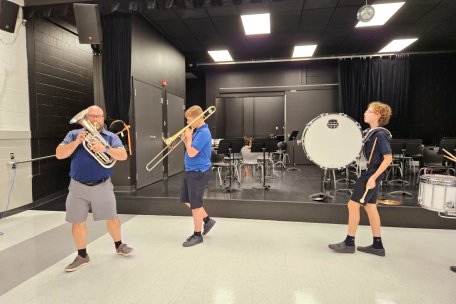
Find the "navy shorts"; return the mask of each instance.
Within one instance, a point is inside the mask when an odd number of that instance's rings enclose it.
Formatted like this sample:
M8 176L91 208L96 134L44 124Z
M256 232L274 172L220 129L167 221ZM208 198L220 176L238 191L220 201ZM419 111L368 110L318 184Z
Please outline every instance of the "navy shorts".
M183 203L190 203L191 209L195 209L203 207L203 198L206 186L210 178L210 169L204 172L198 172L192 171L184 173L184 177L182 183L180 195L180 201Z
M368 172L364 171L360 176L355 183L353 192L351 198L352 201L362 204L360 201L366 190L366 185L368 180L373 174L373 172ZM378 190L380 186L380 182L382 178L383 173L376 181L376 185L373 189L369 189L364 199L364 204L362 205L369 204L376 204L378 194Z

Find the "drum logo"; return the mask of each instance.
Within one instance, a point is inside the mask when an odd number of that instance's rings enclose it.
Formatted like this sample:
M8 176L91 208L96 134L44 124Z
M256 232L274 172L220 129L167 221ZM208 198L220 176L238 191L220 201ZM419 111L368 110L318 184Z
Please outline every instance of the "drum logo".
M327 124L327 127L331 129L336 129L339 125L337 120L335 119L330 119Z

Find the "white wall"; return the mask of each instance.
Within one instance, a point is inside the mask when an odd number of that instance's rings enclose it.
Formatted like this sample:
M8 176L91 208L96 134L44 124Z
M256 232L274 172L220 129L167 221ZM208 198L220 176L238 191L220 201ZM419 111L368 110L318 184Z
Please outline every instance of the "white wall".
M6 164L10 161L9 154L14 153L17 160L31 159L29 101L27 63L26 42L26 32L25 27L21 25L22 15L22 11L20 10L16 26L15 33L10 33L0 30L0 150L0 212L5 211L9 191L13 174L13 170ZM17 165L16 179L8 209L13 209L32 202L32 180L31 163ZM13 0L18 4L23 5L23 0Z

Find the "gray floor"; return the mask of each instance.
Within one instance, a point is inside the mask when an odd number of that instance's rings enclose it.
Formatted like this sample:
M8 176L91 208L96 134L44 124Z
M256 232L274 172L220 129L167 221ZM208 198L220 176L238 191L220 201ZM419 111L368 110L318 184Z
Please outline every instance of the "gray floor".
M454 303L456 298L456 273L449 271L449 266L456 264L456 231L385 227L382 233L387 254L384 258L357 252L353 254L337 254L327 249L327 243L342 241L346 233L345 225L267 221L217 218L217 224L201 245L184 249L181 244L193 229L191 217L153 216L149 215L123 216L123 240L135 248L134 255L126 258L114 254L112 241L106 233L104 223L88 223L91 237L88 250L92 261L89 265L73 273L66 273L62 270L75 257L69 225L64 223L63 212L29 211L3 219L0 223L0 231L5 233L0 239L0 260L2 264L0 291L0 303L214 303L418 303ZM357 245L366 245L372 241L369 227L361 226L357 235Z

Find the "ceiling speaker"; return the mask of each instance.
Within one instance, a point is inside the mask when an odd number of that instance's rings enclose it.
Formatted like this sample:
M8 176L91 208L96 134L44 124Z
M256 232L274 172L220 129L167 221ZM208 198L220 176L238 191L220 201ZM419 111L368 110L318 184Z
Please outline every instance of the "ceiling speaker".
M89 4L73 3L74 13L78 32L79 42L82 44L102 44L102 28L101 26L99 9L97 4Z
M0 29L14 34L17 17L18 15L19 5L13 2L5 0L0 0Z

